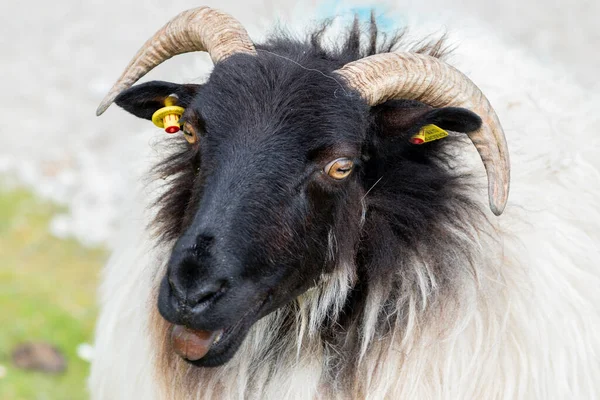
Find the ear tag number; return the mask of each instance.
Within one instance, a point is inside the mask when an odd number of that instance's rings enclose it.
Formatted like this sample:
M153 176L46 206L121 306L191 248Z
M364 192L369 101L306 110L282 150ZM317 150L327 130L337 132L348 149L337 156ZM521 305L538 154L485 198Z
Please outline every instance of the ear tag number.
M411 137L410 142L418 145L436 140L444 138L448 136L449 133L435 125L431 124L429 125L423 126L419 132Z
M152 121L158 128L164 128L165 132L171 134L177 133L180 129L179 119L186 109L175 105L177 102L177 95L171 95L165 99L165 106L154 113L152 117Z

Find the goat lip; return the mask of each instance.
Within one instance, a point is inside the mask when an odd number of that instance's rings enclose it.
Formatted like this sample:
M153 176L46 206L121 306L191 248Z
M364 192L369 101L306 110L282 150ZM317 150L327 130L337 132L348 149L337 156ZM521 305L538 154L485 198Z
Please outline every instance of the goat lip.
M171 338L173 339L173 331L177 333L181 330L185 330L200 336L202 338L208 336L211 344L206 349L206 353L202 354L202 357L193 359L189 357L193 355L187 352L179 351L175 348L174 342L172 341L173 347L176 353L188 362L197 367L216 367L222 365L232 358L243 341L252 325L263 316L263 312L270 297L266 296L262 300L244 314L242 318L228 327L212 332L197 330L189 328L174 326L171 332ZM199 355L204 352L205 347L202 347L202 351L194 355Z
M220 340L223 334L223 330L211 331L194 330L181 325L176 325L172 327L171 336L171 341L174 351L181 357L190 361L197 361L204 357L209 351L214 344Z

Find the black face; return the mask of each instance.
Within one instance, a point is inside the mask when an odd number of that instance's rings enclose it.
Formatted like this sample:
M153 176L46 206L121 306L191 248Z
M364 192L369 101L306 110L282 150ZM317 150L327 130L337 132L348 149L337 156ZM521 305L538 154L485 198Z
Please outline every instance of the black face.
M171 323L205 331L225 330L224 335L197 364L201 366L220 365L233 356L252 324L313 286L323 272L333 266L328 258L328 233L339 217L360 204L361 155L367 121L367 108L361 100L340 94L346 89L334 80L316 72L307 71L289 61L272 56L256 57L239 55L217 64L208 82L195 90L183 117L188 135L197 134L197 140L188 146L199 169L194 177L192 202L186 208L185 226L173 249L167 272L160 287L159 311Z
M186 148L165 163L164 170L177 175L172 190L163 197L159 217L165 228L164 237L176 238L166 274L161 283L158 304L161 315L174 325L184 325L195 331L223 331L223 335L203 357L193 362L197 366L215 366L223 364L235 354L251 326L260 318L291 301L316 283L321 275L335 267L329 252L331 233L336 237L336 248L354 249L359 241L363 198L386 165L376 160L377 154L385 154L393 140L385 136L390 130L399 129L404 133L401 148L410 146L405 136L431 120L480 127L478 117L464 110L451 109L446 113L415 102L389 104L372 110L354 93L331 77L331 70L340 66L313 57L304 63L310 70L287 59L259 51L259 56L236 55L216 65L208 82L203 85L178 85L162 82L139 85L123 93L116 101L119 105L138 116L148 119L168 95L177 94L181 105L185 107L185 130L192 143L183 142Z

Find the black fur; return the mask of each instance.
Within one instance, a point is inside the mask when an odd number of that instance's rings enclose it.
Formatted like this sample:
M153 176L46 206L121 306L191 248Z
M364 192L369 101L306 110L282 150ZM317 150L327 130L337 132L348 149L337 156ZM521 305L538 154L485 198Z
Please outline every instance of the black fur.
M159 209L154 228L163 240L177 240L159 300L161 313L168 321L210 331L233 325L261 303L260 309L248 324L289 303L314 284L322 273L333 270L336 261L327 258L329 234L336 236L336 256L357 259L358 281L340 319L323 326L323 336L335 347L343 347L346 362L357 355L358 342L351 340L351 327L357 327L364 309L366 294L375 287L386 291L392 303L401 293L403 281L395 278L404 258L421 246L432 248L444 233L439 227L446 223L459 225L465 213L477 212L477 207L469 198L467 180L453 172L450 152L464 141L459 135L419 146L410 144L409 139L421 126L432 123L453 131L470 132L479 128L482 119L468 110L457 108L434 109L417 101L395 100L370 109L353 91L331 73L347 63L378 52L388 52L402 47L402 33L378 40L377 25L371 21L368 44L363 46L357 21L340 47L328 50L322 45L326 24L306 41L298 41L280 32L258 47L258 56L235 55L217 64L206 85L179 85L155 81L133 87L119 96L116 103L140 118L149 118L168 94L176 93L187 110L183 118L201 131L199 143L191 146L181 138L168 138L175 150L154 171L160 178L168 178L166 190L156 203ZM221 285L204 298L202 312L190 311L191 305L174 298L173 291L183 288L190 293L205 293L198 282L214 282ZM354 172L344 181L334 181L322 172L324 164L341 156L355 160ZM209 366L222 364L232 356L246 334L242 331L223 351L200 360L196 365ZM413 46L411 50L440 57L444 54L443 40ZM452 275L452 271L439 271L441 281Z

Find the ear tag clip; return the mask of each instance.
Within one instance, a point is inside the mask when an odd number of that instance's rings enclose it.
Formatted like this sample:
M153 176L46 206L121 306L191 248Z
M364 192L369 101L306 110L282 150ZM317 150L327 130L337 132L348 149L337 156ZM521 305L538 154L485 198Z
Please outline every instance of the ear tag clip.
M165 132L171 134L177 133L180 129L180 125L179 120L185 109L176 105L178 97L173 94L165 99L165 106L154 113L152 117L152 121L158 128L164 128Z
M411 137L410 142L418 145L436 140L444 138L448 136L449 133L435 125L431 124L429 125L423 126L419 132Z

